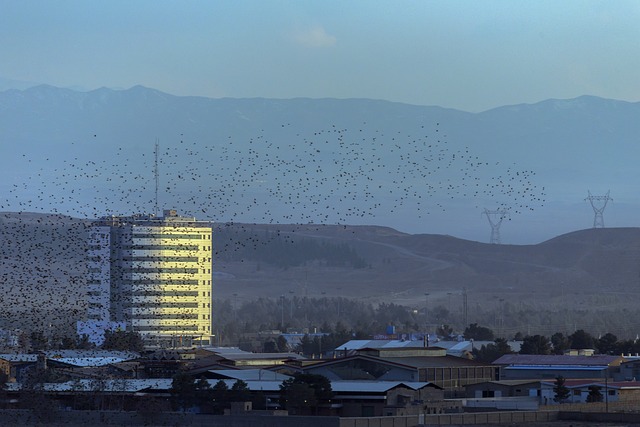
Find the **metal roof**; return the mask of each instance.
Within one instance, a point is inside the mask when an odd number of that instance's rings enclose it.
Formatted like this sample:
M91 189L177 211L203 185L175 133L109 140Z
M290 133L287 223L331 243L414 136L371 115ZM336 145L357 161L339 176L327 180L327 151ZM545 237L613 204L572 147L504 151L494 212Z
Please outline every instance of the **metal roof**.
M596 385L602 389L608 388L617 389L640 389L640 381L610 381L606 382L602 379L566 379L564 385L568 388L576 388L587 387L592 385ZM541 381L541 384L545 386L555 386L555 380L549 380L545 381Z
M43 384L44 391L65 392L77 391L82 392L100 391L111 392L125 392L132 393L150 388L152 389L167 390L171 387L172 379L130 379L108 380L96 380L83 379L79 380L58 383L47 383ZM21 383L7 383L7 389L11 391L17 391L21 389Z
M343 351L359 350L367 348L374 349L397 348L424 348L424 340L351 340L337 347L336 346L336 351ZM430 341L430 343L434 343L435 341Z
M43 383L43 390L51 392L90 392L101 391L115 393L138 393L146 390L165 391L171 390L172 379L125 379L100 381L84 379L59 383ZM334 381L330 383L334 393L384 393L400 385L413 390L419 390L425 387L441 388L429 382L376 381ZM267 380L255 381L245 381L250 391L279 392L282 381ZM223 381L230 389L237 380L219 380L207 379L212 388L219 381ZM21 383L7 383L7 391L20 391Z
M413 390L418 390L428 386L435 386L429 382L413 382L391 381L332 381L331 385L333 392L340 393L356 392L363 393L383 393L399 386L403 386Z
M37 360L37 354L32 354L20 353L18 354L0 354L0 359L2 359L11 362L36 362Z
M502 369L506 370L551 370L574 371L599 371L607 369L607 365L593 365L589 366L585 365L523 365L511 365Z
M290 378L290 376L268 370L260 369L254 369L230 370L224 369L226 370L208 370L212 374L218 376L223 379L230 379L248 381L255 380L259 381L266 380L280 381L281 382Z
M43 352L48 360L81 367L89 367L102 366L136 359L140 357L139 353L123 351L93 350L49 350ZM38 355L34 354L21 353L19 354L0 354L0 358L12 362L36 362Z
M493 362L494 365L508 365L531 366L541 365L552 366L608 366L617 361L622 360L621 356L602 355L584 356L556 355L533 355L507 354L502 356Z
M383 357L378 359L406 365L416 368L436 368L463 367L471 367L490 366L490 365L473 360L463 358L454 356L447 355L445 356L432 356L400 357Z
M96 350L52 350L44 352L48 360L67 364L80 367L94 367L101 366L128 361L139 358L139 354L134 352L120 351Z

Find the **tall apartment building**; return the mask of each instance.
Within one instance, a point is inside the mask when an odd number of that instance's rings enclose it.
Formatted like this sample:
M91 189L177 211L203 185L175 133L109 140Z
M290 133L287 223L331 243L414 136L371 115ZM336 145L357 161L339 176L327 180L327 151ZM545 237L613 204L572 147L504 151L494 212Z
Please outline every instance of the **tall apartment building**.
M113 216L101 218L92 224L88 245L88 300L87 321L79 326L79 333L86 333L92 328L99 331L116 325L141 334L147 342L162 345L191 345L197 342L207 344L211 341L212 243L212 228L208 222L198 221L194 218L179 216L175 210L165 210L163 216L141 215L127 217Z

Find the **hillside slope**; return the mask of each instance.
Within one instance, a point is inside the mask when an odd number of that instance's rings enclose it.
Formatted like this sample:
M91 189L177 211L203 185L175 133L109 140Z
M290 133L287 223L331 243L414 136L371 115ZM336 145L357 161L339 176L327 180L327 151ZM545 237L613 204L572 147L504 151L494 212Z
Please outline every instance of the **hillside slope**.
M239 302L262 298L278 299L280 295L307 296L311 298L341 296L375 303L397 303L421 309L426 301L432 308L441 305L457 313L461 308L461 293L465 288L472 308L494 308L500 302L548 309L611 310L635 309L640 270L640 228L589 229L566 234L536 245L493 245L463 240L443 235L409 235L387 227L353 226L214 224L214 240L216 255L214 265L215 299L234 299ZM81 316L84 310L84 245L85 221L63 216L23 213L1 213L0 218L0 304L3 308L5 323L18 324L27 320L49 324L69 321Z

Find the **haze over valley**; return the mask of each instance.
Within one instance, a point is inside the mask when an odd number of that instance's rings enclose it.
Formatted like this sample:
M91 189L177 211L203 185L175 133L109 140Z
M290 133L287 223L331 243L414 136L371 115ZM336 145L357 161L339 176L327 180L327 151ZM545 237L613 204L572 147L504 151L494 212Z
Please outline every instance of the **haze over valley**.
M636 159L640 104L586 96L570 100L550 100L532 105L508 106L474 114L455 110L360 99L345 100L329 99L214 99L174 96L140 86L125 90L104 89L83 92L40 85L24 90L10 90L0 93L1 141L12 148L2 158L2 210L53 212L92 219L110 213L152 212L154 208L154 142L159 141L159 203L216 222L384 225L409 233L444 234L488 243L491 230L483 209L507 211L500 230L503 244L535 244L560 234L590 227L595 216L586 198L589 190L599 196L610 190L612 199L603 216L607 227L636 227L638 169Z

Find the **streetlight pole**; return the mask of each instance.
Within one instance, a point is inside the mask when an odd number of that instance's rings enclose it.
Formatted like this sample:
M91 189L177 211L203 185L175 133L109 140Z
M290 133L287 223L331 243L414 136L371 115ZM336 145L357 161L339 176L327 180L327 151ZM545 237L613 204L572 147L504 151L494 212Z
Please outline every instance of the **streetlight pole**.
M609 393L608 388L608 365L605 374L605 410L607 414L609 411L609 401L608 397Z
M233 314L234 320L237 320L237 300L238 294L234 292L233 297L234 297L232 311L233 309Z
M293 301L294 303L293 297L294 291L292 290L289 291L290 297L290 321L292 321L293 317Z
M285 297L283 293L280 297L281 301L281 327L284 333L284 305Z
M425 326L428 330L428 299L429 293L424 293L425 299L425 305L424 309L425 317Z

